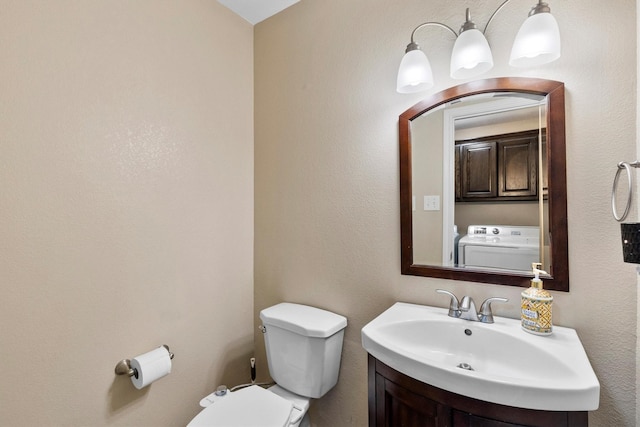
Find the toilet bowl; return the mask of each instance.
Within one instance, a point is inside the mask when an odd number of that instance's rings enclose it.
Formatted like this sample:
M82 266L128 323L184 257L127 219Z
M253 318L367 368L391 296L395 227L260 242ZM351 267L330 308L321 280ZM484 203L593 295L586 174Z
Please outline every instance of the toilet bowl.
M234 427L309 427L309 422L307 412L312 398L320 398L336 385L338 378L344 332L347 322L345 317L325 310L300 304L281 303L261 311L260 315L265 342L269 371L276 384L268 389L253 385L219 396L213 393L202 400L200 406L207 406L191 420L187 427L207 426Z

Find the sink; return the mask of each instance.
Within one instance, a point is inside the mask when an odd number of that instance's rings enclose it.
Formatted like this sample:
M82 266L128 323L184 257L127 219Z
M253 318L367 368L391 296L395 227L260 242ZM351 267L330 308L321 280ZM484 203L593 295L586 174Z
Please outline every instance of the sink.
M494 316L495 323L487 324L448 317L448 309L398 302L366 325L361 331L363 347L375 358L398 371L420 381L451 392L485 401L522 408L556 411L590 411L598 408L600 386L575 329L554 326L551 336L538 336L522 331L519 320Z

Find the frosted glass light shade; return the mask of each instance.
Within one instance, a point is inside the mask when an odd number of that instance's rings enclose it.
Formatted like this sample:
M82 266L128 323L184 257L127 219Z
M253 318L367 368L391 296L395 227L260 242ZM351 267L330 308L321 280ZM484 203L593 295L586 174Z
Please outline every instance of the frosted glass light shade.
M434 81L431 66L429 61L425 54L419 49L415 49L407 52L402 59L398 72L397 81L397 92L402 93L413 93L429 89L434 85Z
M512 48L509 64L516 67L525 67L541 65L551 62L559 58L561 54L561 48L559 28L555 19L551 13L538 13L528 17L522 25L517 35Z
M493 60L491 50L485 37L481 31L477 29L469 29L461 33L457 38L453 48L450 66L450 73L452 78L459 79L464 79L476 76L490 70L493 66Z

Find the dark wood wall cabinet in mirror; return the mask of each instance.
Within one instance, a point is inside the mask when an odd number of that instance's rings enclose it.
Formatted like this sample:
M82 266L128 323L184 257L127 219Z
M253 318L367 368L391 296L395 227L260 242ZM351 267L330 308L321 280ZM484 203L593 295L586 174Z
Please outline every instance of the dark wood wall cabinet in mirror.
M497 267L471 266L457 263L457 243L451 243L446 231L450 225L453 239L453 224L460 219L451 215L474 209L484 203L533 204L538 200L540 224L539 252L549 275L543 276L546 289L569 292L567 212L564 83L556 81L532 78L506 77L474 81L453 87L432 95L410 108L399 116L400 190L401 234L401 274L409 275L526 287L530 286L531 272L523 267L516 269ZM484 97L494 99L519 98L531 98L540 112L538 129L497 130L477 138L459 138L455 120L447 122L447 109L459 103L474 104ZM444 115L444 120L425 132L416 119L423 117L430 123L439 115ZM422 228L418 215L430 214L436 219L432 227ZM485 164L481 170L465 169L466 177L461 177L461 171L473 162ZM436 178L439 172L438 155L443 157L441 178ZM418 139L429 140L429 148L417 145ZM492 126L490 115L486 114L487 122L480 124L488 129ZM437 247L430 253L428 247L432 242ZM449 167L451 186L446 185ZM423 159L431 157L430 162L422 166ZM417 252L417 242L426 255ZM447 141L447 137L452 131L456 136ZM488 134L505 138L489 138ZM448 245L454 248L449 256ZM440 186L443 194L436 194ZM417 171L419 166L428 171ZM444 180L442 186L438 183L438 179ZM447 126L453 129L448 135ZM424 195L424 212L421 204ZM515 137L509 142L509 134ZM417 236L424 240L416 241Z
M538 194L538 172L539 168L538 159L538 130L534 130L491 136L466 140L459 140L455 142L455 178L456 202L495 201L528 201L537 200ZM546 135L542 134L543 155L546 147ZM542 179L542 191L546 191L546 180ZM545 164L542 170L546 170Z

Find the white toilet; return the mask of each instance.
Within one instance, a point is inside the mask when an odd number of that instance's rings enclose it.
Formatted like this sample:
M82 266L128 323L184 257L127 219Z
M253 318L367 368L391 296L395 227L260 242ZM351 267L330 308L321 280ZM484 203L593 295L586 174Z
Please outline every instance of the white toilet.
M187 427L204 426L237 427L304 427L309 425L307 412L311 398L320 398L336 385L340 364L344 330L347 324L347 319L340 315L324 310L304 305L288 303L281 303L261 311L260 316L263 323L267 358L270 373L276 385L267 389L254 385L224 395L207 397L212 403L193 418Z

